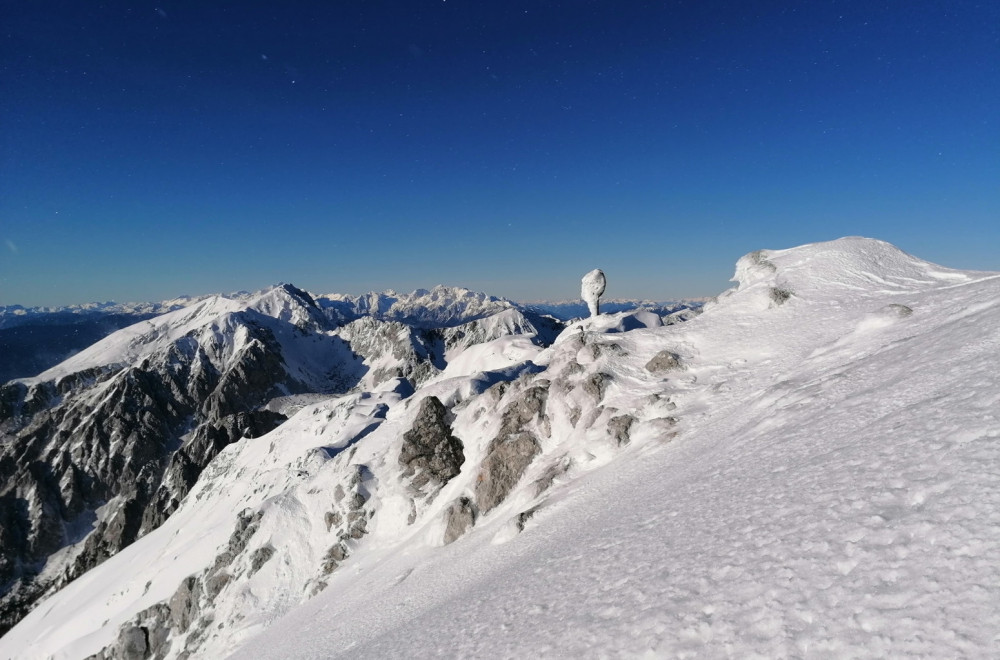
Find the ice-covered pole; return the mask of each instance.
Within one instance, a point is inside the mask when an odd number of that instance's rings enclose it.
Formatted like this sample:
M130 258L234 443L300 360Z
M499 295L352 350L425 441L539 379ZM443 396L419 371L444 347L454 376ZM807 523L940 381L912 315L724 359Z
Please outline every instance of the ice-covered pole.
M581 293L582 299L587 303L592 317L599 315L599 298L604 293L606 286L606 279L604 273L599 269L594 269L583 276L581 283Z

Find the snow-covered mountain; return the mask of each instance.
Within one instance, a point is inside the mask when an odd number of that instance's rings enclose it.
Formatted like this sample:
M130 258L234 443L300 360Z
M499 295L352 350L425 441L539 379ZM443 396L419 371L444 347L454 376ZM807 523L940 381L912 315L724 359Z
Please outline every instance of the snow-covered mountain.
M365 316L341 326L310 295L288 284L253 294L207 297L124 328L34 377L11 381L0 392L0 632L19 620L41 596L54 591L159 526L183 501L203 470L227 444L269 432L308 401L375 388L389 380L414 388L436 375L469 346L515 334L528 344L550 342L559 329L547 318L536 325L507 304L490 317L476 296L465 319L459 302L447 308L448 327L430 328L428 314L420 327ZM469 298L470 291L436 289L437 299Z
M34 376L114 332L141 321L194 304L206 298L184 296L172 300L148 303L119 303L109 302L61 307L26 307L18 305L0 306L0 384L14 378ZM245 291L229 297L249 296Z
M115 331L162 314L197 304L209 298L223 298L244 304L255 294L242 291L235 293L195 297L185 296L165 301L144 303L95 303L62 307L46 307L0 306L0 384L15 378L32 377L66 359ZM548 334L562 326L545 319L549 317L562 322L590 315L585 304L578 301L518 303L457 287L439 286L430 290L420 289L406 295L391 291L373 292L362 295L330 294L311 296L333 325L342 325L364 318L399 322L418 329L445 328L488 317L512 308L516 309L537 327L549 326ZM635 300L612 300L602 303L609 312L646 309L675 320L682 320L696 314L701 301L670 303Z
M699 657L996 657L1000 631L1000 405L1000 273L957 271L926 263L878 240L850 238L796 248L752 253L737 262L736 285L684 323L669 323L651 310L609 314L571 324L550 344L529 331L514 308L448 327L425 328L371 315L334 326L327 308L293 289L272 290L245 308L189 309L145 332L113 336L45 375L4 390L3 472L23 464L69 465L94 444L70 431L86 428L99 404L120 400L114 375L165 363L172 384L199 382L182 356L201 355L223 375L240 366L239 353L256 342L280 346L281 368L236 399L214 395L245 411L273 411L289 418L258 437L227 437L186 492L174 491L175 512L129 545L46 598L0 640L0 657L118 658L235 657L239 658L596 656ZM40 484L73 480L38 467L17 477L28 512L46 508ZM35 446L50 447L44 457L22 461ZM130 442L112 431L109 448ZM60 425L69 435L36 435ZM95 513L100 528L113 504ZM128 409L110 409L107 418L130 414ZM220 387L204 384L207 402Z
M415 326L439 328L462 324L477 319L489 316L517 306L510 301L459 287L448 287L439 285L430 290L419 289L409 294L400 294L390 290L379 293L374 292L358 296L331 294L317 297L317 302L332 315L342 320L352 320L366 316L384 320L393 320Z

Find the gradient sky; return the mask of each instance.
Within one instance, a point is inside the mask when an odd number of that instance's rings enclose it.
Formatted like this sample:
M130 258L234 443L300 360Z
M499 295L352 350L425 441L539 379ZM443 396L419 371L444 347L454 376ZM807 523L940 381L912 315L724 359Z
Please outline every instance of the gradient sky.
M320 293L460 285L520 300L575 298L581 275L598 266L608 274L608 297L672 298L715 294L728 287L735 260L744 253L856 235L885 239L922 258L957 268L1000 270L1000 3L985 1L807 2L430 0L305 2L0 1L0 304L53 305L102 300L130 301L256 288L283 281Z

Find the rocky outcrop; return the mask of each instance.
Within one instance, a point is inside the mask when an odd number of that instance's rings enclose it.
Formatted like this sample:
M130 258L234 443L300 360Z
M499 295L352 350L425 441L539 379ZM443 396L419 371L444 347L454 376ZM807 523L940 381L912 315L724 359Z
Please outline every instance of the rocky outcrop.
M548 393L547 385L538 384L530 387L505 409L498 433L489 444L475 486L476 501L481 512L486 513L503 501L522 477L529 464L541 451L541 446L535 433L529 429L529 424L540 422L544 423L545 409Z
M369 317L363 317L337 329L337 335L349 343L353 351L364 360L371 370L365 381L373 388L394 378L406 378L412 385L417 386L437 374L444 365L441 355L440 338L434 330L420 330L396 321L387 321Z
M683 365L679 355L668 350L664 349L652 357L645 365L645 369L652 373L658 373L683 369Z
M403 470L402 476L409 479L413 489L420 492L434 491L458 474L465 459L462 442L451 434L451 428L448 422L448 411L437 397L429 396L422 401L412 428L403 435L403 442L399 456L399 463Z
M524 335L541 346L555 339L562 323L465 292L439 310L450 315L447 325L411 324L409 316L389 320L368 315L339 328L307 293L284 284L253 298L254 304L242 307L243 298L208 299L172 313L171 319L151 318L58 366L40 378L0 385L0 635L18 622L42 596L55 591L163 524L183 503L209 465L230 444L267 434L287 419L266 409L296 410L296 393L324 395L373 387L393 378L405 378L416 388L446 367L445 359L473 345L511 335ZM272 570L283 549L253 541L260 517L240 518L230 544L219 553L214 566L181 585L175 599L140 614L105 657L154 657L163 650L162 639L184 633L187 640L205 613L197 609L242 579ZM487 511L508 496L547 435L544 409L548 386L519 384L500 431L488 448L476 492L455 500L446 517L446 538L453 541L474 525L480 510ZM463 443L451 430L452 413L433 395L422 400L411 429L403 435L397 460L416 509L426 506L461 470L466 459ZM317 568L317 582L341 565L368 531L373 511L360 476L331 493L331 505L316 523L332 535ZM426 292L431 302L451 299L448 291ZM494 390L500 402L506 383ZM331 449L323 459L337 460ZM47 561L58 551L59 562Z
M770 287L768 290L769 297L771 301L775 306L779 306L785 303L793 296L793 292L787 288L779 287Z
M469 497L461 497L449 505L444 514L445 528L443 539L444 544L450 544L459 538L474 526L479 512L474 502Z
M266 512L247 509L238 514L232 533L211 564L201 572L184 578L169 598L141 612L130 621L119 628L117 637L113 643L94 656L91 660L116 660L120 658L162 658L168 656L182 658L203 657L201 648L218 627L217 601L226 589L252 589L252 579L278 557L283 549L274 545L260 532ZM334 535L334 542L324 556L308 593L314 594L326 587L324 578L347 560L356 544L367 532L367 525L372 516L371 497L365 483L372 475L365 465L346 465L346 473L330 494L331 498L330 509L324 515L327 531ZM287 554L281 561L288 562Z
M604 396L608 385L612 378L610 375L600 372L596 372L589 375L583 382L583 390L593 398L595 403L600 403Z
M366 466L356 465L350 468L350 478L346 484L339 484L334 488L332 508L324 515L327 531L336 532L336 541L328 550L324 559L322 570L323 575L329 574L342 564L350 554L352 545L368 533L368 522L373 514L369 505L370 495L363 483L368 473Z
M619 447L629 443L630 441L630 431L633 425L636 421L635 417L629 414L623 414L617 416L611 417L608 422L608 431L610 436Z
M145 660L151 658L163 658L169 646L169 635L170 629L167 624L171 616L169 607L164 604L158 604L141 612L129 623L123 626L115 643L97 654L91 656L86 660Z
M200 425L188 441L172 455L159 485L150 503L143 512L140 534L144 534L156 528L177 509L183 499L194 485L201 473L211 460L225 447L243 438L257 438L271 431L287 419L283 414L265 410L254 410L229 415L221 419Z

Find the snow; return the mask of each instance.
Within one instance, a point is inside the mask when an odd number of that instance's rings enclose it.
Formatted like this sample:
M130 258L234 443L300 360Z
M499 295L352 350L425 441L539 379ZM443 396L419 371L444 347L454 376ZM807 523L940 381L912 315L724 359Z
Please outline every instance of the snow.
M855 238L750 254L737 263L736 284L689 322L664 326L649 312L609 314L571 324L552 347L542 350L523 337L507 336L467 347L411 396L393 381L372 392L301 402L297 415L270 434L230 446L213 462L179 511L156 530L49 599L0 640L0 657L84 657L113 642L118 624L172 595L180 580L210 565L242 509L264 512L251 549L269 542L279 554L247 580L235 580L213 603L218 624L200 651L202 657L271 658L396 657L896 657L996 657L1000 651L1000 364L1000 273L957 271L924 262L878 240ZM510 496L454 543L442 546L442 511L457 497L472 493L481 461L507 404L489 385L509 380L509 393L545 380L549 385L542 450ZM434 394L453 407L453 432L466 445L463 469L408 525L409 505L395 457L423 397ZM341 567L320 579L316 568L331 540L320 522L331 492L355 466L364 466L372 523ZM626 413L634 417L627 445L611 442L609 419ZM681 368L652 373L643 366L663 350L679 355ZM556 466L552 487L542 493L533 484ZM606 384L595 393L580 385L600 373ZM163 327L183 326L194 305Z
M390 290L380 293L373 292L358 296L339 294L328 294L316 297L316 302L323 308L340 316L340 320L353 320L361 316L372 316L380 319L402 321L416 326L431 327L451 326L486 317L510 308L514 305L508 300L472 291L467 288L438 285L429 290L418 289L409 294L400 294Z
M311 385L319 380L308 367L318 359L326 359L330 364L350 353L328 338L316 336L306 348L300 336L289 336L288 324L317 328L323 318L317 308L314 319L305 310L310 308L295 298L298 291L287 285L279 285L250 295L206 297L193 304L129 326L108 336L35 377L16 380L29 385L56 380L90 369L122 366L139 362L148 356L163 352L167 347L189 337L195 338L209 350L211 359L221 359L245 349L248 339L245 327L240 327L245 319L270 327L282 347L290 374Z
M673 443L635 443L614 462L575 480L518 535L505 543L492 543L507 521L496 516L450 547L395 554L376 566L362 563L335 578L328 590L276 624L236 657L474 657L603 655L665 657L992 657L1000 650L1000 490L997 486L1000 390L996 374L1000 321L1000 274L954 272L925 264L880 243L852 239L767 254L778 274L748 281L688 325L633 332L629 348L647 353L663 345L689 346L696 355L683 377L663 383L678 403L681 433ZM873 328L867 320L889 303L912 307L913 315ZM784 306L772 307L765 290L777 281L797 292Z
M31 384L55 380L91 368L133 363L194 331L201 330L207 322L228 313L234 313L243 309L245 305L242 301L217 296L205 299L194 304L133 325L118 331L35 377L19 380L27 384Z
M0 329L32 322L48 322L54 319L64 321L68 318L80 318L113 314L138 316L164 313L192 305L209 297L205 296L195 297L184 296L173 299L157 302L135 302L129 303L99 302L57 307L24 307L20 305L0 306ZM239 294L231 294L227 297L234 298L247 295L244 291Z
M604 273L599 269L594 269L583 276L581 283L581 297L587 305L591 316L597 316L599 313L599 298L605 292L606 286L606 279Z

